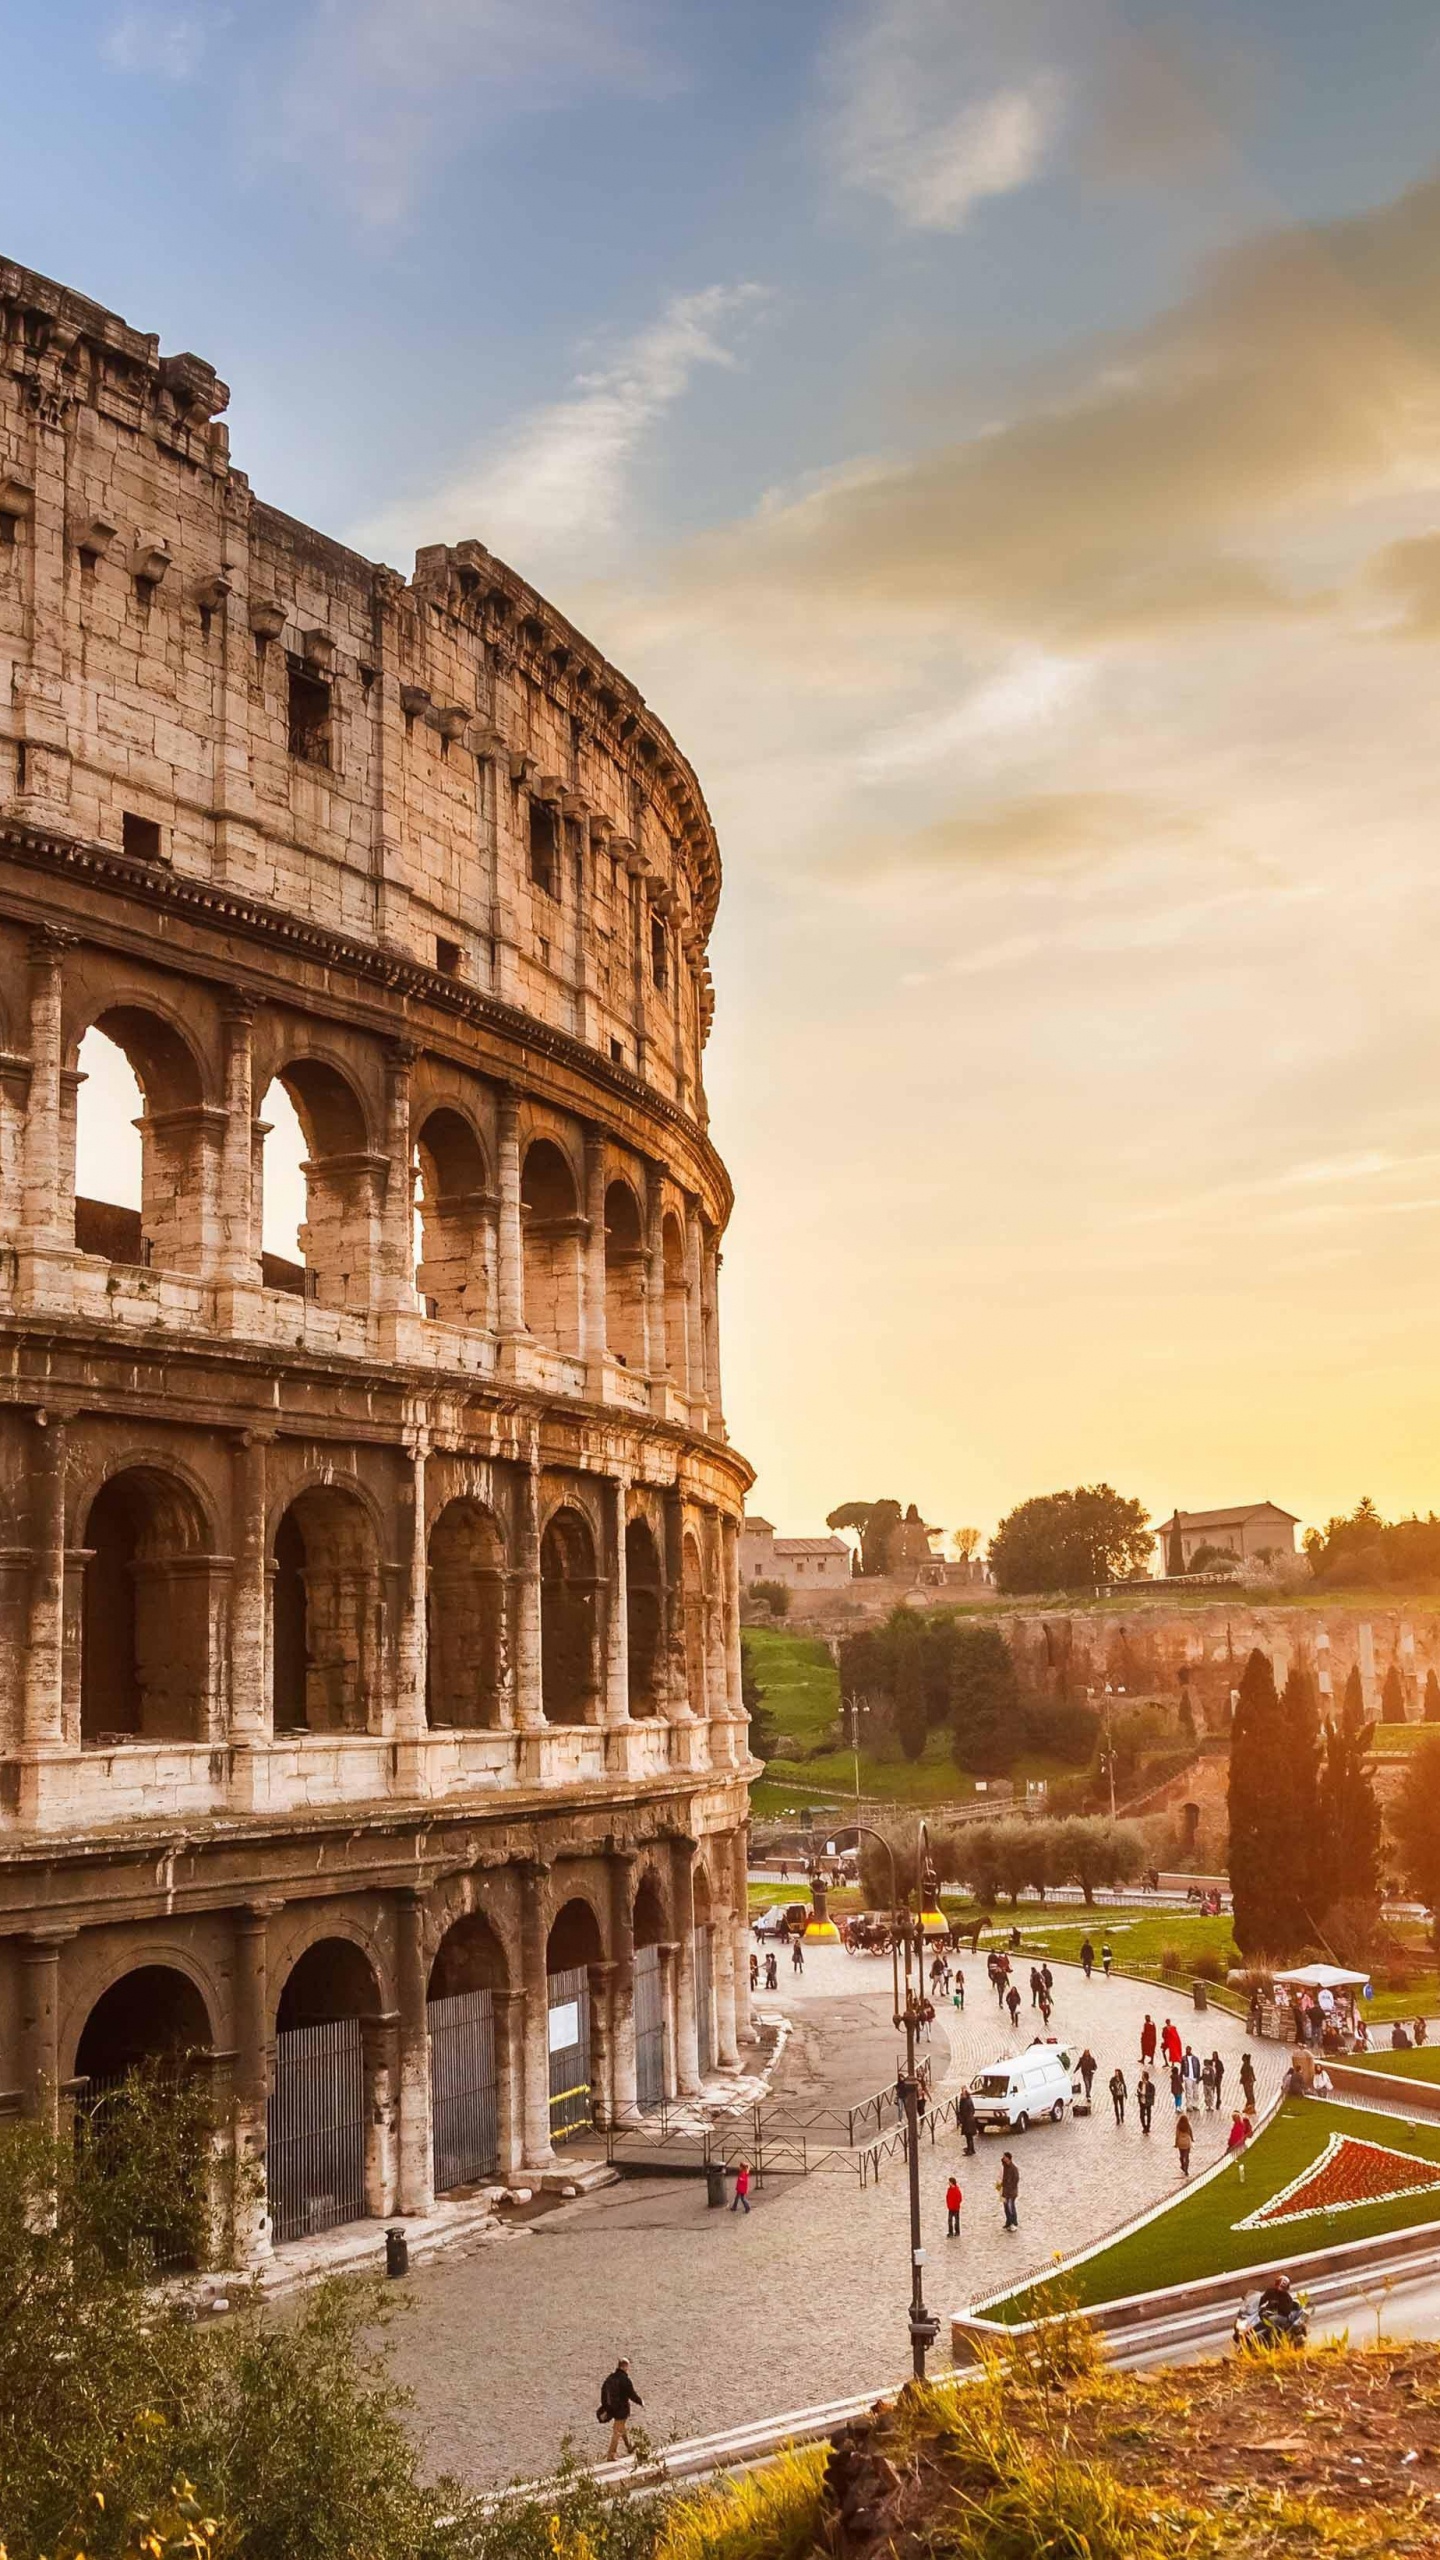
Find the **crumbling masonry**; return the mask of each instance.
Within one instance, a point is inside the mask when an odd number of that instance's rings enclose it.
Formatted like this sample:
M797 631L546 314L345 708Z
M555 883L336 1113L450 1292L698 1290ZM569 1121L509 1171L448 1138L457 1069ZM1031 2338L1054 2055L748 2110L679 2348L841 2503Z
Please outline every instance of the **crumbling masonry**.
M737 1527L748 1476L721 1422L715 1280L730 1188L707 1137L702 1072L719 856L696 778L631 684L478 541L421 551L410 583L259 503L230 463L215 372L35 274L0 266L0 2103L59 2118L145 2057L209 2072L238 2147L269 2158L264 2203L239 2238L247 2254L357 2215L423 2212L437 2189L544 2167L567 2132L734 2068L749 2028L744 1944L748 1744L739 1681ZM123 1050L144 1094L139 1210L76 1197L77 1050L93 1026ZM303 1260L261 1253L263 1095L278 1078L306 1136Z

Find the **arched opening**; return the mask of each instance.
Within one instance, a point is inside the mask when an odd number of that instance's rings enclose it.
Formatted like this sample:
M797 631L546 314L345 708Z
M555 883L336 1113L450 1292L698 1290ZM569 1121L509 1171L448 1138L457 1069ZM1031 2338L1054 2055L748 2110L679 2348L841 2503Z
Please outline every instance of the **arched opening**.
M505 1552L500 1529L492 1514L472 1499L458 1497L443 1508L431 1528L428 1547L427 1716L432 1727L491 1728L501 1723L504 1670Z
M442 1939L430 1974L427 1997L427 2022L430 2039L433 2166L435 2190L441 2194L492 2174L498 2165L502 2059L497 2041L494 1993L505 1990L508 1977L503 1947L485 1916L472 1912L456 1922Z
M646 1363L645 1293L646 1263L643 1223L637 1197L627 1182L617 1180L610 1183L605 1196L606 1342L611 1356L640 1374Z
M385 1164L370 1152L364 1111L353 1089L336 1069L321 1061L303 1060L287 1065L269 1085L260 1108L263 1275L265 1285L314 1298L318 1304L363 1313L368 1309L377 1257Z
M157 1469L140 1465L112 1475L93 1499L86 1519L81 1656L81 1744L100 1747L137 1739L203 1739L209 1725L211 1576L203 1516L188 1488Z
M311 1488L290 1505L277 1527L273 1546L272 1629L273 1712L275 1731L367 1731L376 1690L381 1638L380 1580L374 1532L363 1503L350 1491L331 1486Z
M595 1721L598 1710L596 1659L596 1576L594 1543L588 1524L579 1512L569 1507L558 1510L546 1526L541 1545L541 1633L542 1707L546 1721L569 1726Z
M700 2076L705 2079L714 2070L717 2049L711 1889L704 1866L696 1864L693 1881L694 1909L693 1949L698 2061Z
M550 2126L552 2144L561 2142L590 2127L595 2113L591 2081L592 2018L589 1967L603 1961L603 1944L598 1923L589 1903L578 1896L565 1904L552 1925L547 1943L547 1976Z
M138 1007L119 1006L102 1013L80 1041L78 1064L81 1080L75 1093L75 1240L78 1250L118 1262L195 1273L204 1266L214 1201L214 1156L202 1105L203 1087L198 1065L186 1042L170 1024Z
M420 1234L415 1282L427 1314L451 1324L483 1330L490 1323L490 1213L492 1205L483 1150L469 1122L454 1108L432 1110L420 1130L417 1146L420 1190L417 1218Z
M574 1177L564 1154L552 1140L540 1139L531 1143L524 1160L521 1188L525 1324L536 1341L562 1353L577 1353L580 1343L581 1242L583 1231Z
M665 1905L655 1876L646 1874L637 1891L633 1915L635 1954L634 2004L637 2102L643 2111L659 2106L666 2096L669 2082L671 2045L668 2014L668 1972L662 1949L667 1936Z
M165 1965L145 1965L125 1974L108 1988L89 2013L76 2049L75 2075L89 2080L91 2092L117 2086L128 2075L151 2066L174 2067L190 2056L210 2053L214 2040L206 2003L195 1983L176 1969Z
M283 1985L276 2016L274 2088L268 2107L267 2176L275 2239L284 2241L328 2229L385 2207L379 2155L367 2157L367 2136L375 2127L389 2093L378 2033L367 2039L366 2021L378 2020L382 2006L374 1973L361 1951L347 1940L325 1938L302 1954Z
M662 1226L667 1374L688 1392L688 1295L686 1281L684 1233L679 1220L672 1211L664 1216Z
M626 1604L629 1713L635 1718L652 1717L662 1713L664 1700L663 1657L663 1580L655 1539L647 1521L639 1518L629 1520L626 1530Z
M138 2209L128 2238L145 2246L160 2269L194 2268L208 2251L206 2161L212 2127L206 2064L214 2050L214 2031L205 2000L193 1981L172 1966L157 1964L138 1967L114 1982L92 2007L79 2038L75 2060L77 2138L94 2146L91 2155L107 2176L124 2168ZM164 2139L156 2150L150 2137L157 2120L164 2123Z
M703 1562L699 1542L693 1532L687 1531L682 1542L682 1594L687 1700L692 1713L703 1718L707 1712L706 1677L706 1616L707 1604Z

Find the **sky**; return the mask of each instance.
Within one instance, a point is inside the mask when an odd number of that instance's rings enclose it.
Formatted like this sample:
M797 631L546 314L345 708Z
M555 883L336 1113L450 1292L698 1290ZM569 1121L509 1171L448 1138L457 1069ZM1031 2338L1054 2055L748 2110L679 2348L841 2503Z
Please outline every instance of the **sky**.
M1162 1512L1271 1498L1316 1521L1370 1493L1388 1513L1440 1504L1440 1103L1435 1022L1440 996L1440 15L1411 0L646 0L49 0L45 11L0 2L7 67L0 248L211 360L230 385L233 454L267 500L404 569L419 542L476 535L546 590L641 686L700 772L726 861L708 1074L713 1130L738 1192L722 1278L727 1415L769 1518L806 1531L841 1501L895 1495L941 1526L992 1525L1025 1495L1104 1478Z

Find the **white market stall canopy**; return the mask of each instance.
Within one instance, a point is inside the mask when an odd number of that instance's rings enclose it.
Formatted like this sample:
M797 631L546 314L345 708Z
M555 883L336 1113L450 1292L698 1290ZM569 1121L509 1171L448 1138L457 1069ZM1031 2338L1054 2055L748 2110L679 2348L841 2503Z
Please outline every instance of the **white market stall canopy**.
M1317 1989L1324 1988L1335 1989L1363 1987L1370 1978L1368 1974L1318 1963L1275 1974L1274 1979L1279 1984Z

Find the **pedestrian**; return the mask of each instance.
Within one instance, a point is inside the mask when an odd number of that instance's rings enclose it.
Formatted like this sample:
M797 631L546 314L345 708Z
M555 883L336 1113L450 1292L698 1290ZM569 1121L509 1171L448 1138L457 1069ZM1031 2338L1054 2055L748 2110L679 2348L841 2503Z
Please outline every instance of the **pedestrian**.
M1234 2153L1242 2149L1248 2140L1251 2128L1245 2114L1237 2110L1233 2113L1231 2126L1227 2140L1227 2152Z
M1182 2178L1188 2178L1191 2151L1194 2143L1194 2131L1188 2114L1182 2111L1177 2118L1174 2140Z
M1182 2071L1186 2086L1186 2105L1197 2104L1202 2077L1202 2065L1193 2048L1187 2045L1184 2052Z
M1054 1976L1049 1962L1047 1958L1041 1962L1040 1972L1045 1991L1053 2000Z
M953 1971L952 1994L953 2006L963 2014L965 2004L965 1980L961 1966L957 1962Z
M1178 2030L1170 2019L1166 2018L1161 2032L1160 2049L1164 2059L1169 2064L1178 2064L1182 2056L1182 2043Z
M956 2177L952 2172L944 2194L947 2216L947 2237L958 2237L960 2232L960 2212L962 2201L962 2191Z
M1217 2103L1214 2074L1213 2061L1206 2057L1201 2066L1201 2077L1203 2092L1205 2113L1213 2111Z
M779 1874L781 1882L788 1881L789 1873L789 1867L787 1862L782 1860L779 1866Z
M1082 1941L1079 1952L1080 1960L1086 1980L1090 1980L1095 1960L1095 1951L1088 1934Z
M1210 2064L1213 2077L1216 2110L1221 2108L1226 2065L1218 2050L1211 2051Z
M1140 2060L1147 2066L1153 2064L1156 2056L1157 2040L1157 2031L1151 2014L1146 2012L1140 2038Z
M760 1960L757 1952L752 1949L749 1959L750 1988L752 1992L758 1988L760 1971Z
M1030 1991L1032 2008L1038 2005L1043 1992L1043 1981L1038 1967L1032 1964L1030 1971Z
M1183 2109L1184 2099L1184 2079L1180 2063L1172 2063L1170 2071L1170 2087L1175 2115L1179 2116Z
M742 2158L737 2165L734 2194L730 2209L732 2213L740 2209L749 2217L751 2209L749 2204L750 2174L748 2162Z
M1242 2056L1239 2066L1239 2075L1245 2111L1253 2116L1255 2105L1255 2072L1250 2054L1247 2050Z
M1156 2094L1155 2082L1148 2068L1142 2065L1135 2091L1137 2107L1142 2134L1149 2136Z
M634 2454L628 2432L628 2423L632 2409L643 2406L642 2398L633 2382L627 2360L621 2357L602 2383L596 2421L602 2425L608 2422L611 2429L606 2460L616 2460L622 2445L627 2453Z
M795 1976L803 1975L804 1967L803 1944L801 1938L797 1936L792 1943L792 1971Z
M1005 1997L1011 2020L1012 2032L1017 2028L1021 2002L1021 1998L1018 1988L1012 1984L1006 1993Z
M1108 1979L1111 1974L1113 1963L1113 1950L1107 1938L1102 1941L1101 1954L1101 1964L1104 1975Z
M1020 2182L1020 2173L1011 2153L1007 2150L1002 2155L1001 2173L997 2183L997 2191L1002 2198L1004 2227L1007 2231L1018 2230L1018 2197Z
M1427 2024L1424 2016L1416 2016L1413 2025L1413 2038L1416 2049L1425 2045L1427 2038Z
M992 1979L996 1989L998 2006L1003 2014L1006 2006L1008 1986L1007 1979L1008 1970L1003 1955L997 1955L994 1960Z
M1111 2077L1108 2085L1114 2112L1114 2119L1117 2126L1123 2125L1125 2114L1127 2087L1122 2069L1118 2065Z
M957 2123L965 2143L966 2154L969 2158L975 2156L975 2139L977 2127L977 2116L974 2101L970 2091L966 2088L960 2095L957 2110Z
M1317 2063L1313 2073L1311 2085L1311 2094L1316 2097L1327 2097L1333 2094L1333 2083L1323 2061Z
M1082 2079L1087 2104L1091 2098L1092 2086L1098 2067L1096 2058L1087 2046L1082 2052L1077 2066Z
M1042 1990L1039 2005L1040 2014L1043 2028L1048 2029L1052 2013L1052 2003L1048 1991Z
M773 1949L767 1952L765 1963L765 1988L771 1991L778 1990L778 1962L776 1953Z

